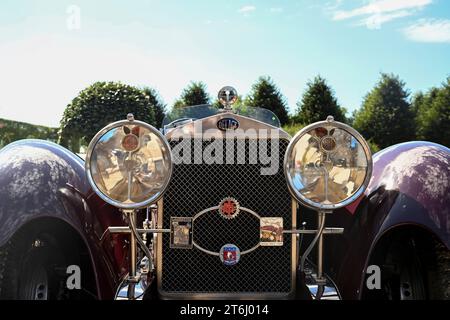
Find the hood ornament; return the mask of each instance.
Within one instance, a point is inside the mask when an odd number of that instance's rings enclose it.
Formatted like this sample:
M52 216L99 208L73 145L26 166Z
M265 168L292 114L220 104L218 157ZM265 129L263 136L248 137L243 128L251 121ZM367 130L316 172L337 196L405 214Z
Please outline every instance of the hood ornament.
M220 90L218 94L218 99L220 103L224 106L224 111L230 111L231 109L232 104L233 104L237 101L238 97L238 95L236 89L230 86L226 86L221 89Z

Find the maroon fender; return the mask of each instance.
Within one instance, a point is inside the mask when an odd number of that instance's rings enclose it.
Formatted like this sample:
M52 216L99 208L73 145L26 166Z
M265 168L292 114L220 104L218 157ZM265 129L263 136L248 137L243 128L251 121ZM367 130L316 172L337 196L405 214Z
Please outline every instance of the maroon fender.
M450 149L438 144L427 142L409 142L392 146L377 153L373 156L374 165L372 177L369 185L363 196L350 206L329 215L328 225L345 227L345 231L342 237L330 237L326 240L327 248L325 256L329 264L329 272L333 277L344 299L357 299L361 297L366 268L372 252L383 235L400 227L413 226L424 230L433 235L450 249Z
M43 218L54 218L65 222L74 228L85 244L89 252L95 276L98 295L100 299L113 299L117 285L126 270L127 262L122 250L114 250L123 246L112 246L123 238L107 236L104 241L99 240L107 227L111 225L123 225L122 216L115 208L106 204L91 190L86 178L83 160L61 146L50 142L39 140L22 140L11 144L0 150L0 248L22 227Z

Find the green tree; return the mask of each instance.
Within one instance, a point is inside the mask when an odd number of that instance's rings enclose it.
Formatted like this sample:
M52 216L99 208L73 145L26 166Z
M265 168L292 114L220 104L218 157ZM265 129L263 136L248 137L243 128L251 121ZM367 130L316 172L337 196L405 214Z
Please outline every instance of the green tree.
M57 128L48 127L10 120L2 119L0 117L0 148L8 144L17 140L26 139L39 139L52 141L57 143Z
M293 136L301 130L304 126L303 124L295 123L290 123L288 124L287 124L282 127L284 131L285 131L292 136Z
M411 107L411 112L416 116L418 115L419 109L422 105L424 103L425 95L423 92L419 91L420 92L415 93L413 97L412 96Z
M66 108L60 122L59 141L63 146L68 147L74 152L79 152L80 146L80 141L84 144L88 144L95 134L103 127L112 122L126 119L127 113L133 113L136 119L149 123L155 123L154 107L148 96L140 89L120 83L110 82L97 82L79 93Z
M450 146L450 77L448 77L441 87L431 89L425 94L420 93L415 96L413 100L413 104L416 115L415 120L417 128L417 139L426 140L442 144L446 146Z
M285 100L283 96L278 88L270 77L266 76L267 77L260 77L257 81L252 87L251 92L245 100L245 106L250 107L258 107L267 109L273 112L279 119L282 125L286 124L289 120L287 108Z
M191 82L183 91L180 98L174 102L173 108L178 108L182 107L200 105L205 104L209 104L211 100L210 96L207 92L206 85L202 82Z
M405 87L405 83L396 75L382 73L380 79L373 89L365 96L362 107L356 112L353 126L367 139L371 141L381 148L383 148L398 143L414 139L414 127L413 112L408 99L409 94Z
M294 118L296 121L306 125L314 122L326 120L327 116L332 115L336 121L346 122L346 118L345 116L346 110L339 105L332 89L328 84L326 80L319 75L312 80L308 81L306 90L303 95L301 100L297 104L298 109Z
M162 100L162 99L159 94L155 89L147 87L144 87L143 90L144 94L147 95L151 105L153 106L154 115L155 117L155 121L151 124L157 128L159 128L161 125L165 116L166 112L166 106Z

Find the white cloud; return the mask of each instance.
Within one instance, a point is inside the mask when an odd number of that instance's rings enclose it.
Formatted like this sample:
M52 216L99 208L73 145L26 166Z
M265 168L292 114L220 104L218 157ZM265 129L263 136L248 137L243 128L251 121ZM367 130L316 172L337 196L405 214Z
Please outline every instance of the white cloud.
M422 8L432 3L432 0L376 0L367 5L351 10L347 11L343 10L338 10L334 12L333 19L336 20L342 20L364 15L369 15L380 14L402 10L409 9L417 9Z
M237 11L240 13L246 14L252 12L256 10L256 7L252 5L247 5L242 7Z
M333 20L339 21L354 18L360 18L358 25L365 25L370 29L375 29L380 28L383 23L414 14L414 13L432 3L432 0L372 0L369 4L350 10L341 10L336 7L331 10Z
M269 9L270 12L275 13L279 13L283 12L283 8L281 7L273 7Z
M343 1L344 0L336 0L334 1L325 3L325 9L328 11L333 11L340 7Z
M364 25L368 27L366 28L373 29L377 29L381 28L381 25L385 23L395 19L404 17L409 16L413 14L413 12L406 10L402 10L396 12L384 14L378 14L372 15L366 18L361 20L358 24L359 25Z
M446 20L442 19L441 20L433 19L421 19L416 23L404 29L403 31L407 38L413 41L421 42L436 43L450 43L450 20Z

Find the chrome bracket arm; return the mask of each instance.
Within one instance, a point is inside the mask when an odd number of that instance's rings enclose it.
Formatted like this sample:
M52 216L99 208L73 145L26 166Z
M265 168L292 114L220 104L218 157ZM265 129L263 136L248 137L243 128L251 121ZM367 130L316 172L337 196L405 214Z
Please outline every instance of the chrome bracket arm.
M297 229L295 230L283 230L283 233L286 234L315 234L319 231L317 230L311 230L301 229ZM344 228L328 227L326 229L325 227L322 233L325 235L326 234L343 234L344 230Z
M137 257L138 259L137 250L138 246L140 247L144 254L148 259L150 263L149 265L153 266L153 258L152 254L143 239L141 235L152 233L157 233L170 232L170 229L148 229L144 227L144 229L137 229L136 216L136 210L123 210L124 214L128 217L128 221L129 223L128 227L108 227L107 231L113 234L130 234L130 249L129 261L130 259L129 274L127 279L128 285L128 299L131 300L135 299L135 288L136 284L140 282L141 275L138 275L137 270Z
M146 234L165 233L170 233L171 230L169 229L136 229L136 231L140 234ZM108 227L108 229L109 233L118 234L128 234L132 232L132 230L128 227Z
M305 263L308 256L316 245L317 243L317 275L315 276L315 280L319 288L323 289L323 286L327 284L327 280L323 272L323 244L324 235L332 235L343 234L344 228L325 227L325 219L328 212L322 211L318 211L318 230L307 230L303 229L297 230L287 230L283 232L287 233L296 234L315 234L314 238L301 257L300 262L300 271L305 272ZM319 300L322 294L317 294L316 298Z

